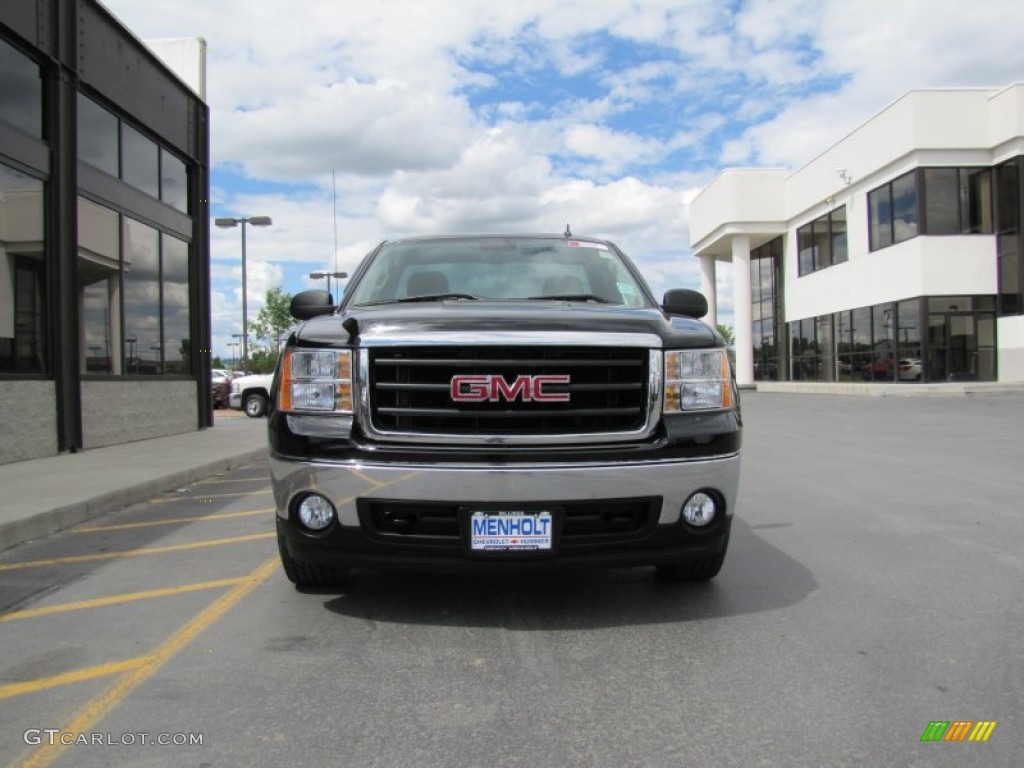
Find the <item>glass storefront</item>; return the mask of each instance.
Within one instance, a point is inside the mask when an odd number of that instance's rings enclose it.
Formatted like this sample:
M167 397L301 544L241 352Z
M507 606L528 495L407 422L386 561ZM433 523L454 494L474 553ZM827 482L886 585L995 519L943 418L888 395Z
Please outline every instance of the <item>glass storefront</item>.
M50 367L47 333L44 185L42 181L0 164L0 373L47 374Z
M996 377L995 298L990 296L975 297L962 296L913 299L860 308L788 323L791 341L790 374L792 380L831 381L918 382L995 381Z

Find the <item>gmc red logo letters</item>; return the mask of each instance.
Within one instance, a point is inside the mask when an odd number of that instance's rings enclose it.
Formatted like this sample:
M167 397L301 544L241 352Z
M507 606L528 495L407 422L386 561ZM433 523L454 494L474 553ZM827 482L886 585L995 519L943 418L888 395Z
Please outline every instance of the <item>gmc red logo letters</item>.
M502 375L458 375L451 378L450 386L451 399L456 402L495 402L503 400L511 402L520 399L524 402L569 402L570 396L569 392L548 392L544 389L549 385L564 385L570 383L570 375L520 375L510 384Z

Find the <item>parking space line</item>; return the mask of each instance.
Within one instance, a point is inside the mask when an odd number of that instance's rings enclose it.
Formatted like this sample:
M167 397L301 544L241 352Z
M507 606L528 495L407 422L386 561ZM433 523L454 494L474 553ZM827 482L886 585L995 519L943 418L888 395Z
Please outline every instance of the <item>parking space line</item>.
M136 658L89 667L43 678L4 685L0 686L0 700L92 679L131 671L141 667L152 657L136 657Z
M194 496L188 495L181 495L173 497L160 497L148 500L146 503L155 504L163 504L181 501L194 501L225 498L234 498L267 494L271 493L271 488L268 486L257 491L245 492L235 492L212 494L202 494Z
M276 511L276 508L267 508L263 509L207 515L203 516L192 516L136 523L128 523L112 525L82 527L71 529L70 533L88 533L105 532L170 525L199 521L219 520L261 515Z
M124 558L210 547L271 538L276 536L276 533L270 532L193 543L94 554L6 564L0 564L0 572L11 571L62 564L75 563Z
M199 635L274 573L279 566L278 556L274 556L246 576L228 592L220 597L171 635L150 655L144 658L142 663L126 672L119 680L80 709L61 732L68 733L83 733L92 732L96 724L140 685L146 681ZM42 768L51 764L67 746L58 739L51 743L45 743L23 764L23 768Z
M101 597L33 609L25 609L0 615L0 622L5 622L39 617L48 615L120 604L141 600L187 593L235 585L241 581L243 577L235 577L190 584Z

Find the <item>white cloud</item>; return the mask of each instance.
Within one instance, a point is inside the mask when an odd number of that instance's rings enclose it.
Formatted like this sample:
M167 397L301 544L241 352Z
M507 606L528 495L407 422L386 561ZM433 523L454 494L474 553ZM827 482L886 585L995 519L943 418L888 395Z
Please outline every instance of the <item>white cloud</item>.
M635 257L656 287L699 286L696 263L687 252L687 195L729 165L801 165L911 88L943 86L1001 86L1020 79L1024 63L1015 0L896 2L888 0L748 0L736 5L713 0L522 0L504 4L487 0L393 0L363 4L294 0L285 7L269 0L103 0L142 39L202 34L210 44L209 79L215 209L229 215L272 215L274 227L250 232L251 296L275 280L334 265L334 218L330 172L337 171L339 268L350 269L372 244L385 237L416 232L518 230L561 231L568 221L576 232L613 237ZM213 231L215 312L237 310L238 231ZM731 305L730 279L720 267L720 312ZM220 175L227 167L248 178L243 186Z

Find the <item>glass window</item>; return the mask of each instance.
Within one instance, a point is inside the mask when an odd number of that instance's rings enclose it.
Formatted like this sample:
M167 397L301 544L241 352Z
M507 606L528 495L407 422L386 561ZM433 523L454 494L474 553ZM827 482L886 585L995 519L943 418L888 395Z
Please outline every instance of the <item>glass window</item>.
M44 185L41 181L0 164L0 373L49 373L49 352L47 342L46 266L44 256L45 220Z
M831 265L829 218L826 216L815 221L812 226L813 230L813 239L814 243L813 252L815 261L814 265L814 269L819 269Z
M958 170L954 168L928 168L923 171L924 185L925 220L928 235L955 234L960 233L960 199Z
M79 196L78 203L78 256L77 263L82 347L80 351L81 369L85 374L118 374L123 373L120 316L121 296L120 265L120 225L119 214ZM134 346L127 351L134 357Z
M37 138L42 138L42 82L40 68L35 62L4 41L0 39L0 119L17 128Z
M891 213L892 206L890 185L887 185L868 194L870 228L870 249L875 250L889 246L893 243Z
M915 237L918 233L918 202L916 172L912 171L868 194L869 213L870 249L875 250Z
M893 242L897 243L914 237L918 234L917 225L918 221L916 183L915 174L911 172L894 180L892 184L893 236Z
M813 224L808 224L798 229L798 272L800 276L808 274L814 271L817 260L815 254L815 244Z
M1013 161L998 166L996 170L997 216L998 232L1018 232L1021 204L1019 188L1019 167L1017 162Z
M115 116L87 97L79 93L77 103L77 137L79 158L115 177L119 175L118 152L118 121Z
M760 258L756 261L759 265L760 285L760 293L762 299L767 299L775 295L774 284L774 260L772 256L768 258Z
M846 262L848 258L847 233L846 208L843 206L836 209L829 214L830 220L831 242L831 263L836 264Z
M125 217L123 229L123 292L124 340L129 356L134 350L134 354L128 361L126 374L161 374L163 369L163 338L160 319L160 269L157 230Z
M187 243L167 235L162 235L162 259L163 341L165 374L189 374L191 369L189 278L189 247Z
M963 169L961 173L965 198L964 211L965 226L964 231L971 234L991 234L994 230L992 175L991 168L978 170Z
M157 145L130 126L122 124L122 177L125 182L154 197L158 197L160 180L159 167L159 154Z
M917 299L898 302L898 344L897 380L905 382L910 381L920 381L923 377L923 361L921 341L921 328L920 317L921 301Z
M165 202L184 213L188 213L188 197L187 168L186 164L161 147L160 152L160 197Z

